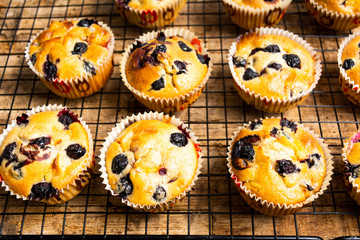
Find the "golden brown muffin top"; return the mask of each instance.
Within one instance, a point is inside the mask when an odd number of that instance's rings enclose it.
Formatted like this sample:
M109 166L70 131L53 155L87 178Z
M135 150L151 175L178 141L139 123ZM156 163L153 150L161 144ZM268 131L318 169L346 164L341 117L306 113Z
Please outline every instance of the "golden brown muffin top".
M257 9L269 8L276 7L280 7L288 5L291 1L292 0L231 0L234 2L239 5L248 6Z
M134 88L143 94L151 97L160 98L174 98L189 93L203 81L208 71L208 67L209 59L207 55L202 56L192 44L181 37L177 36L170 36L166 37L163 32L160 32L157 38L144 43L138 42L128 59L126 65L125 72L128 83Z
M189 136L175 126L168 123L156 120L143 120L134 123L127 127L119 136L117 140L110 145L106 155L106 162L105 164L110 186L119 197L127 200L135 204L146 205L154 205L170 201L180 195L192 183L198 167L198 154L194 143L190 140Z
M345 173L348 177L353 179L356 184L360 186L360 138L360 134L358 131L352 138L348 140L348 143L347 148L345 154L346 154L345 165Z
M89 141L87 132L74 114L66 109L60 111L52 111L40 112L30 116L25 114L17 118L17 125L6 136L0 148L1 157L0 174L7 185L17 194L27 197L31 200L40 200L58 196L60 190L73 183L81 172L93 159L93 152L89 152Z
M313 0L313 2L317 3L327 9L338 13L351 14L356 14L360 13L360 0Z
M234 173L240 182L256 196L275 204L295 204L303 201L320 190L326 171L324 152L313 136L300 127L294 122L284 119L266 119L253 122L239 132L232 147L231 158L231 165Z
M342 63L341 66L345 71L350 80L354 81L355 84L359 84L360 82L360 35L351 40L344 48L342 53L341 58Z
M302 46L293 40L281 35L259 35L259 33L249 33L241 37L237 44L237 50L233 57L234 69L240 83L252 92L259 94L263 97L286 99L300 94L308 90L315 81L315 61L309 52Z
M58 79L62 80L85 76L97 75L97 69L102 66L104 60L112 54L113 47L111 42L113 41L111 34L105 29L99 25L92 19L81 19L83 20L61 21L52 21L48 29L45 30L38 36L34 40L31 44L29 53L31 62L35 68L46 80L51 81Z
M162 8L167 6L177 1L178 0L117 0L119 4L122 4L126 6L131 7L135 9L144 10L149 10Z

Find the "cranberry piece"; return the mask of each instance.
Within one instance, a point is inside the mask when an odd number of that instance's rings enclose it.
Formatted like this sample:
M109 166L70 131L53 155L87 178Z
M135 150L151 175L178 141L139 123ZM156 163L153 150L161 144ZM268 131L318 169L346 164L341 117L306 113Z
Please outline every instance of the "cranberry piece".
M170 142L175 145L179 147L183 147L187 145L188 144L188 140L186 135L182 133L172 133L170 137Z
M21 126L19 125L24 124L26 126L29 122L28 117L29 117L28 115L23 113L21 117L19 115L16 119L17 125Z
M30 140L30 144L32 145L36 145L43 149L44 149L46 145L50 144L50 137L38 137L40 138L32 139Z
M161 201L166 198L166 196L167 194L165 189L161 186L157 186L157 187L152 197L157 201Z
M48 199L53 196L56 195L60 194L59 193L58 189L54 188L51 183L46 182L43 182L36 184L31 188L31 192L28 197L31 200L37 200Z
M271 63L266 67L271 68L272 68L276 70L280 70L282 67L282 65L278 63L274 62L275 63Z
M285 118L284 118L280 120L280 125L282 128L283 129L285 127L287 127L291 129L291 131L295 132L296 134L297 128L297 124L295 122L288 120Z
M262 124L263 124L261 119L254 122L251 122L249 126L249 129L252 130L259 128Z
M98 22L93 19L89 19L85 18L85 19L80 20L77 25L77 26L82 27L90 27L93 23L97 23Z
M198 59L202 64L206 64L208 66L210 59L208 56L209 55L202 55L197 53L197 57Z
M246 59L239 57L233 57L233 64L237 67L245 67L247 63Z
M292 163L292 161L284 159L280 160L278 160L276 161L276 165L275 169L281 176L285 177L286 174L297 173L295 172L300 172L300 169L296 167L296 165Z
M43 64L44 78L49 81L53 81L56 77L57 73L57 67L49 61L49 59Z
M155 38L159 41L160 41L164 42L166 39L166 37L164 33L163 32L159 32L157 38Z
M258 73L257 73L253 70L251 68L247 68L245 71L244 76L243 74L243 79L246 81L259 77Z
M123 199L127 199L125 198L132 193L133 189L133 185L131 180L130 179L129 174L125 177L121 178L119 182L119 186L120 192L118 196Z
M80 158L85 155L86 151L86 148L83 147L79 144L71 144L66 148L66 152L67 156L71 158L76 160Z
M35 65L37 58L36 54L34 54L36 53L32 54L30 59L33 65Z
M84 66L83 66L86 72L93 74L91 75L96 75L96 71L94 66L91 62L84 60Z
M162 175L166 175L167 171L165 168L161 168L160 170L159 168L159 175L164 176Z
M128 160L127 156L123 153L120 153L114 157L112 161L112 165L111 169L114 174L119 174L125 169L128 164Z
M293 68L296 68L301 69L301 61L299 57L297 55L293 54L285 54L284 56L283 54L283 59L286 61L287 65Z
M182 41L179 41L178 43L179 47L183 50L182 51L186 52L190 52L193 50Z
M187 72L186 64L185 62L176 60L177 61L174 61L175 66L179 69L178 70L177 75L179 75Z
M79 122L77 116L68 109L64 109L60 111L57 116L58 116L58 121L64 125L66 127L63 129L68 130L69 125L75 122Z
M163 77L161 77L161 78L155 81L151 84L151 88L154 90L158 90L157 91L165 87L165 85Z
M343 64L342 68L346 70L348 70L352 68L355 64L353 60L351 59L346 59Z
M75 44L74 47L73 51L71 53L74 55L80 55L86 52L87 50L87 44L82 42L79 42Z

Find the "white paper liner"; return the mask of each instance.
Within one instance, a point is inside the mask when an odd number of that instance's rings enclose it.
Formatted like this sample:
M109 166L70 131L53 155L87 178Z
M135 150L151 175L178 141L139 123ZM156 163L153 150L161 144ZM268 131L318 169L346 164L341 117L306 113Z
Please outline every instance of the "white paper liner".
M48 199L42 199L41 202L52 204L57 204L65 202L71 199L77 195L89 182L92 176L93 170L95 164L94 159L94 153L92 136L90 130L87 125L85 121L78 117L79 122L81 123L85 130L88 136L89 146L89 160L84 164L77 177L73 182L68 184L66 188L59 189L59 199L56 197L51 197ZM60 111L67 107L66 106L58 105L45 105L37 107L27 111L26 114L29 116L33 115L36 113L48 111ZM15 195L17 199L29 200L27 196L23 196L13 191L5 182L4 178L2 178L1 185L6 191L10 192L10 195ZM9 124L0 136L0 146L2 145L3 141L7 135L14 127L18 126L15 119Z
M360 105L360 88L359 84L357 84L352 80L350 78L347 74L345 69L342 68L342 61L341 59L343 51L345 47L351 40L360 35L360 31L356 32L348 37L342 42L338 51L338 65L340 73L339 79L340 85L342 89L343 92L351 102L357 105Z
M195 88L188 93L177 97L171 98L156 98L152 96L151 97L142 93L133 87L131 85L128 81L126 75L126 64L128 59L135 44L139 41L143 43L151 40L156 38L159 32L164 32L165 36L179 36L191 43L196 42L201 46L193 44L198 50L200 54L205 55L209 55L207 50L204 46L203 42L199 40L195 34L188 30L181 28L169 28L161 30L149 32L143 35L138 38L131 44L127 48L123 54L122 59L120 65L120 73L123 81L126 87L133 93L135 98L144 105L148 108L154 111L168 113L178 112L183 110L197 100L210 76L212 69L212 61L210 56L210 60L208 66L208 70L206 75L201 83Z
M170 24L174 21L181 10L186 4L186 0L169 1L168 4L159 8L151 9L143 10L145 9L136 9L127 5L120 3L119 4L120 0L115 0L116 7L121 16L123 17L131 23L140 27L145 28L158 28L163 27Z
M305 100L305 99L316 86L320 78L322 69L321 66L321 62L319 57L311 46L303 39L293 33L285 30L274 28L269 28L258 28L253 32L249 32L245 34L251 34L258 33L260 36L272 34L273 35L279 35L284 36L298 43L306 49L310 53L313 58L315 62L315 70L314 81L310 87L305 91L300 94L292 96L294 97L280 99L279 97L275 99L274 97L262 96L251 90L245 87L241 82L235 71L233 61L233 57L236 52L237 48L237 42L244 36L240 35L232 44L229 51L228 58L229 67L233 77L236 89L241 97L247 104L252 105L259 110L267 112L276 113L283 112L295 107Z
M342 159L343 173L343 177L347 191L352 199L359 205L360 205L360 192L359 185L355 182L355 178L346 175L346 170L348 170L348 169L345 165L347 159L347 155L351 150L353 146L353 139L357 139L356 138L360 139L360 132L356 132L348 139L347 139L342 150Z
M359 26L360 26L360 13L355 14L345 13L339 13L328 9L322 6L313 0L305 0L305 5L310 13L313 15L319 24L327 28L340 31L350 30Z
M38 76L45 86L55 94L62 97L67 98L79 98L88 96L100 90L106 83L110 78L112 74L113 70L113 53L114 49L115 39L114 35L110 28L105 24L100 21L96 23L110 33L111 37L110 41L107 47L108 51L109 51L105 58L99 61L98 65L94 65L96 71L96 75L92 75L91 73L88 73L84 70L80 76L75 76L70 78L62 79L56 78L55 81L49 81L44 78L42 73L38 71L34 66L31 61L30 51L30 47L32 43L46 28L40 32L36 35L32 37L25 50L25 58L27 63L32 71ZM83 19L85 18L75 18L64 21L74 21Z
M251 122L239 128L239 130L235 131L228 148L227 156L227 164L231 177L234 181L243 199L253 208L257 211L263 214L273 216L281 216L286 215L293 214L301 210L302 207L318 198L327 188L330 184L331 179L333 172L333 164L332 157L328 148L328 147L320 137L308 128L296 122L295 122L299 128L303 129L313 137L321 147L324 153L325 158L326 172L322 185L319 191L309 197L304 201L300 203L294 204L278 204L264 200L260 197L257 197L255 193L253 193L249 190L238 179L233 171L231 161L231 156L232 148L235 143L236 137L242 129L247 128ZM271 117L272 120L276 117Z
M101 178L103 178L102 182L105 186L105 189L109 190L113 196L118 196L111 187L108 180L108 176L106 168L106 154L110 145L117 140L118 136L130 125L135 122L143 120L158 120L163 122L164 119L171 120L170 124L179 127L188 133L189 137L196 148L198 155L198 164L196 172L193 180L185 190L178 196L168 202L161 203L148 205L142 205L133 203L125 199L120 198L122 203L137 210L142 210L150 212L154 212L163 211L175 206L178 202L182 200L195 184L199 174L202 167L202 155L200 145L194 133L189 129L187 124L184 123L179 119L175 117L171 117L162 113L154 112L144 112L146 113L129 116L116 125L108 135L100 151L101 153L99 157L100 159L99 165L100 165Z
M290 4L291 4L292 0L287 0L275 6L268 6L264 8L254 8L247 5L241 5L237 4L234 0L222 0L226 11L229 15L232 22L242 28L247 29L253 29L259 27L270 27L277 24L281 20Z

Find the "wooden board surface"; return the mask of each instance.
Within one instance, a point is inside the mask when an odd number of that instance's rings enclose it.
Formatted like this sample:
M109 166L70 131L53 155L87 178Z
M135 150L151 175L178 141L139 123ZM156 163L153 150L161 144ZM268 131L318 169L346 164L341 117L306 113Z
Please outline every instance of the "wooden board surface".
M341 175L340 153L344 138L348 137L358 128L359 108L352 105L342 93L338 83L337 50L341 42L349 33L331 31L319 26L306 10L303 1L299 0L293 2L284 18L277 26L303 36L318 52L322 59L323 75L314 92L309 95L302 105L281 115L290 119L299 121L322 136L330 147L335 163L335 172L331 185L326 193L296 215L274 218L255 213L241 198L229 178L226 165L226 148L233 133L240 125L256 118L280 115L263 113L244 103L235 92L227 62L228 48L235 37L244 32L229 21L220 0L190 0L174 24L175 27L184 27L194 32L205 42L215 64L212 75L204 92L193 106L178 115L189 124L201 141L205 159L201 175L193 190L180 205L168 212L157 214L145 214L121 206L119 200L109 195L102 184L98 172L88 188L83 190L81 194L66 204L51 206L40 203L20 201L0 190L0 203L1 235L36 234L126 234L235 235L280 235L317 236L327 239L348 235L359 235L359 209L345 191ZM106 135L119 120L131 114L146 111L144 107L136 101L122 83L119 74L119 62L124 48L146 30L128 24L118 15L112 0L41 0L1 0L0 5L0 75L2 80L0 90L0 129L4 129L7 123L26 110L44 104L62 104L71 108L89 123L95 142L97 156ZM112 29L116 37L115 52L115 69L112 77L102 91L84 99L69 100L58 97L48 91L27 66L24 60L24 49L31 36L35 35L49 24L50 19L61 19L81 16L94 17L108 24Z

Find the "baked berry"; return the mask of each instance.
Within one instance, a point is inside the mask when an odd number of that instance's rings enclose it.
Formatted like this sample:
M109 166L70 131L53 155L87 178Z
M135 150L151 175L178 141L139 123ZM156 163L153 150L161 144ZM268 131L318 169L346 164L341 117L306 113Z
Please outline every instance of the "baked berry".
M261 119L250 123L249 128L251 130L257 129L258 128L263 124Z
M76 115L69 110L70 109L64 109L59 112L57 116L58 116L58 121L64 125L66 127L63 129L67 130L69 129L69 125L75 122L79 122L77 115Z
M17 163L19 164L14 165L13 169L14 167L14 171L15 170L21 169L23 167L33 162L33 161L29 159L25 159L27 160Z
M23 113L21 117L19 115L16 119L17 125L21 126L19 125L24 124L26 126L29 122L28 117L29 117L28 115Z
M308 191L313 191L315 189L313 187L308 184L306 184L306 187Z
M243 79L246 81L259 77L259 76L255 71L250 68L247 68L245 71L244 76L243 74Z
M279 129L275 127L270 131L270 136L275 137L273 138L277 138L279 133Z
M165 85L163 77L161 77L161 78L155 81L151 84L151 88L152 90L156 90L156 91L160 90L165 87Z
M57 67L49 61L49 59L44 63L43 68L44 74L44 78L49 81L53 81L56 77L57 73Z
M95 67L91 62L84 60L84 67L85 71L92 74L92 75L96 75L96 72Z
M266 67L271 68L272 68L276 70L280 70L282 67L282 65L278 63L274 62L272 63L271 63Z
M246 59L239 57L233 57L233 64L237 67L245 67L247 63Z
M353 178L358 178L360 174L359 175L360 171L360 164L358 165L353 165L347 160L345 160L345 173L347 176L351 176Z
M255 153L254 149L252 145L260 141L260 137L257 135L250 135L243 138L242 138L235 143L232 150L232 156L231 154L232 160L232 164L235 169L241 170L246 168L250 166L249 162L252 162L254 158Z
M249 56L251 56L260 51L268 52L271 53L275 53L280 52L280 50L279 46L275 45L268 45L267 47L263 48L256 48L252 50Z
M154 51L159 52L163 52L164 54L167 50L167 49L166 45L162 44L158 46L157 45Z
M346 70L348 70L352 68L355 64L353 60L351 59L346 59L343 64L342 68Z
M163 32L159 32L157 38L155 38L159 41L165 42L166 38L165 34Z
M133 49L132 47L131 53L135 51L137 48L140 48L144 46L144 44L140 41L136 41L136 44L133 44Z
M202 64L206 64L208 66L210 59L208 56L209 55L202 55L197 53L197 57L198 59Z
M286 61L287 65L293 68L296 68L301 69L301 61L299 57L297 55L293 54L285 54L284 56L283 54L283 59Z
M119 174L126 168L128 164L128 160L127 156L123 153L120 153L113 158L112 163L111 169L114 174Z
M35 65L37 58L36 54L34 54L36 53L32 54L30 59L33 65Z
M66 152L67 156L71 158L76 160L80 158L85 155L86 151L86 148L85 148L79 144L71 144L66 148Z
M172 133L170 137L170 142L175 145L179 147L183 147L187 145L188 144L188 140L186 135L182 133Z
M127 199L125 198L132 193L133 189L133 185L128 173L128 175L127 176L120 179L119 182L119 186L120 192L118 196L123 199Z
M296 167L296 166L292 161L283 159L284 160L278 160L276 161L276 165L275 169L281 176L285 177L286 174L297 173L295 172L300 172L300 169Z
M33 145L35 145L43 149L44 149L46 145L50 144L50 137L38 137L40 138L32 139L30 140L30 144Z
M0 166L2 162L2 161L4 158L8 160L10 162L17 161L18 158L17 157L13 152L16 147L17 146L15 142L8 144L5 148L3 152L0 157L1 158L0 161Z
M93 19L89 19L85 18L78 22L77 26L82 27L90 27L93 23L97 23L98 22Z
M53 196L56 195L60 194L59 193L58 189L54 188L51 183L46 182L43 182L36 184L31 188L31 192L28 197L31 200L37 200L48 199Z
M181 51L190 52L193 50L182 41L179 41L178 43L179 47L183 50Z
M166 191L162 186L158 186L155 191L153 195L153 198L157 201L161 201L166 198Z
M312 168L318 161L319 163L321 159L321 155L317 153L313 154L312 154L306 159L305 160L307 163L309 168Z
M167 169L166 168L162 168L160 169L159 170L159 175L164 176L162 175L166 175L167 171Z
M185 62L176 60L175 62L174 60L174 63L178 70L177 75L182 74L187 72L186 64Z
M288 120L285 118L284 118L280 120L280 125L282 128L283 129L285 127L292 129L290 130L296 133L297 129L297 124L295 122Z
M79 42L75 44L74 47L73 51L71 53L74 55L80 55L86 52L87 50L87 44L82 42Z

